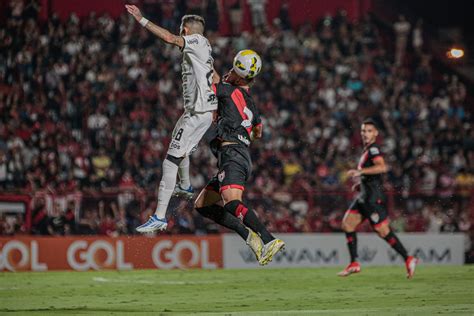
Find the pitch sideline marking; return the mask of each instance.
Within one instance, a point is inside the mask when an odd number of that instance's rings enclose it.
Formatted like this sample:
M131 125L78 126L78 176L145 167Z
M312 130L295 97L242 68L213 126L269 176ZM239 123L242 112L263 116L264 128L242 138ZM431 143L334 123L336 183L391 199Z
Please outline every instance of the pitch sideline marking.
M229 312L231 311L204 313L196 313L196 315L204 316L209 315L219 315L240 316L263 315L290 315L319 314L335 314L333 313L342 314L347 314L354 315L354 313L359 314L365 314L370 315L388 311L388 309L384 308L357 308L355 309L318 309L296 310L270 311L272 310L260 311L247 311ZM414 309L414 305L409 307L398 307L394 309L390 309L390 311L398 313L412 312L424 312L429 310L430 306L419 306ZM466 314L470 314L472 312L469 310L458 310L453 312L461 313L460 315ZM463 307L467 304L453 304L448 306L450 307L459 308Z
M145 280L123 279L113 279L101 277L93 277L92 280L96 282L105 283L127 283L146 284L150 284L173 285L190 285L211 284L215 284L224 283L221 281L184 281L166 280L157 282Z

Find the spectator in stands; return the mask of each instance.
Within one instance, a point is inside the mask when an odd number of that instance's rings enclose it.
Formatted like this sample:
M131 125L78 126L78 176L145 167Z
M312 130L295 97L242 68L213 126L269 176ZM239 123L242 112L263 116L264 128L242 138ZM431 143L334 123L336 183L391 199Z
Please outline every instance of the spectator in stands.
M395 44L395 65L398 66L402 65L405 55L407 46L408 36L410 32L411 25L406 19L404 15L400 15L397 22L394 23L394 27L396 39Z
M252 24L255 29L265 28L267 24L266 17L266 11L265 7L266 3L266 0L247 0L247 2L250 8L250 10L252 17Z
M53 212L50 217L49 215L49 220L47 226L48 231L49 235L56 236L64 236L66 231L66 230L70 231L70 228L66 228L66 219L60 207L59 203L55 203L53 208Z
M36 199L35 202L32 213L32 226L31 231L33 234L42 235L48 235L49 233L48 228L49 218L46 211L45 203L43 199Z
M83 235L92 235L97 234L97 230L99 222L98 215L98 211L94 210L87 209L84 211L84 215L81 218L78 223L78 234Z
M101 220L99 226L98 233L101 235L105 235L109 237L116 237L118 236L118 232L116 229L116 224L112 213L108 212L106 212L104 217Z
M2 190L6 190L7 188L8 174L8 170L7 159L6 154L4 150L0 149L0 187Z
M418 55L421 55L423 46L423 21L420 17L420 19L418 19L413 30L412 35L412 44L413 48Z
M229 14L229 18L231 27L232 35L236 36L240 36L242 23L243 12L241 0L231 0L229 1L225 1L225 5L227 6L226 11L228 10Z
M459 226L455 218L455 214L454 210L450 209L446 213L443 218L443 223L440 228L440 232L445 233L450 233L459 232Z

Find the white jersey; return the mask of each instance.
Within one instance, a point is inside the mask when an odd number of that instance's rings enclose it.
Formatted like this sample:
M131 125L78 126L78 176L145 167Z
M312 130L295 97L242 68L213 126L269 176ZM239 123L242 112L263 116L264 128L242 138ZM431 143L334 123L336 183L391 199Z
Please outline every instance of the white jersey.
M212 88L213 61L212 54L212 49L208 40L203 36L199 34L194 34L187 36L183 36L184 39L182 71L184 106L187 111L202 112L212 111L217 109L217 99Z

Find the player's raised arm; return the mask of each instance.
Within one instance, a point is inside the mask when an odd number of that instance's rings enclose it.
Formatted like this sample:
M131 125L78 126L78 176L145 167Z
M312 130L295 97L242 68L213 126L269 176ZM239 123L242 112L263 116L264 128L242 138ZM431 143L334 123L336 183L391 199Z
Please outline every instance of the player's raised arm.
M176 35L172 33L166 29L159 26L150 21L143 16L137 6L133 5L125 5L126 8L129 14L131 14L140 24L166 43L172 44L177 46L180 48L184 47L184 41L183 37Z

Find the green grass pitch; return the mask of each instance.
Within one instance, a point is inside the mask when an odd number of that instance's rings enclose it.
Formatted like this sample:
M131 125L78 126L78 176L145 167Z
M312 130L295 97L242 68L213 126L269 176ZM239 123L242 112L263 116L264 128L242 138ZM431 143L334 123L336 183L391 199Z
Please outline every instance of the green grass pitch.
M108 271L99 272L0 273L0 315L175 315L197 314L202 315L474 315L474 266L419 266L413 280L406 280L404 267L363 267L362 273L345 278L336 277L337 268L295 269L215 270L164 271L150 270L123 272Z

